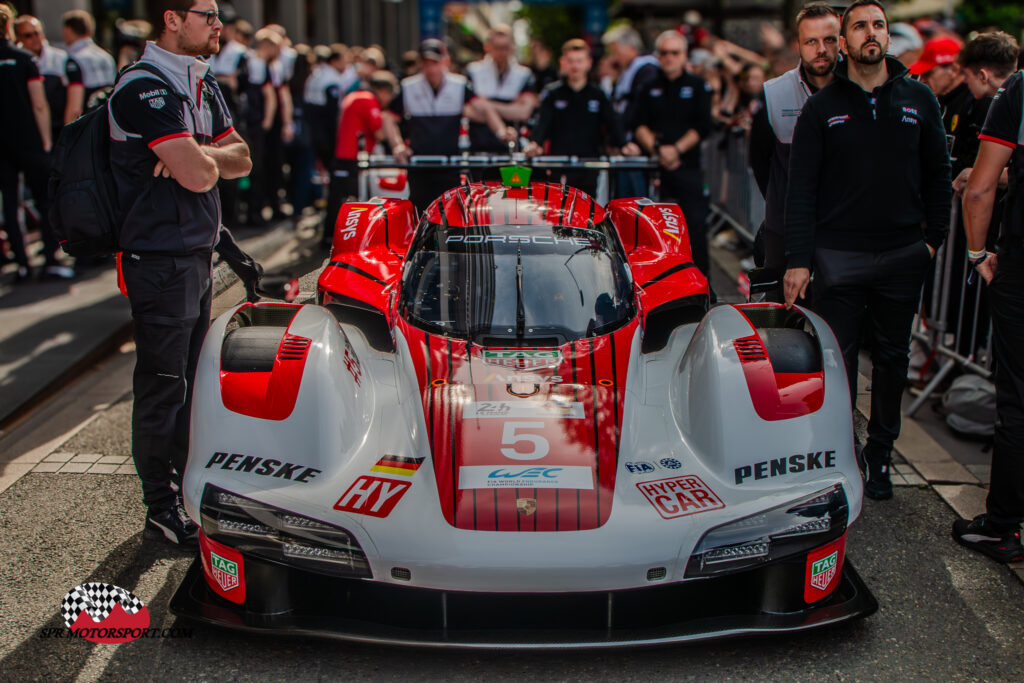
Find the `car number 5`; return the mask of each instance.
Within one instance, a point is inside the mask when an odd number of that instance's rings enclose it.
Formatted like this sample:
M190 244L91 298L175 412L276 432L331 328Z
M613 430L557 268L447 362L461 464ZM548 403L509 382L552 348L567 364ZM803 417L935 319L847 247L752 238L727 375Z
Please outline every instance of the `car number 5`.
M503 427L501 443L512 447L500 449L503 455L514 460L536 460L545 457L550 449L548 440L540 434L524 433L517 433L517 429L544 429L544 422L529 422L512 421L504 423ZM522 452L513 447L520 442L530 442L534 448L528 452Z

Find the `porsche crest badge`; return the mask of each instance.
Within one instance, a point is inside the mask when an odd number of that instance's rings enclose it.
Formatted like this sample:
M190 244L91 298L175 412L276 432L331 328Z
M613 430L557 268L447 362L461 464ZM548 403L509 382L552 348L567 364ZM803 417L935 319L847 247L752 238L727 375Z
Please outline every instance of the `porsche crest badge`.
M537 506L537 502L535 498L518 498L516 501L516 508L518 513L528 516L532 515L536 512Z

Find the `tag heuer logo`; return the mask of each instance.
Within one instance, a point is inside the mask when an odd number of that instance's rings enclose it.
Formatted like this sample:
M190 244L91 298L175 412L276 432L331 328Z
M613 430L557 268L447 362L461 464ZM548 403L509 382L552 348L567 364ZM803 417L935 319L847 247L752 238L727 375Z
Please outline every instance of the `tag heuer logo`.
M562 360L560 351L556 349L544 350L491 350L483 350L482 357L486 364L522 370L557 366Z
M212 552L210 554L213 577L217 583L224 591L228 591L238 587L239 583L238 576L238 567L237 563L226 559Z
M166 103L165 99L162 97L156 97L147 100L150 107L154 109L160 109L164 107Z
M815 588L824 591L832 581L837 569L838 551L836 551L831 554L823 558L812 563L810 583Z

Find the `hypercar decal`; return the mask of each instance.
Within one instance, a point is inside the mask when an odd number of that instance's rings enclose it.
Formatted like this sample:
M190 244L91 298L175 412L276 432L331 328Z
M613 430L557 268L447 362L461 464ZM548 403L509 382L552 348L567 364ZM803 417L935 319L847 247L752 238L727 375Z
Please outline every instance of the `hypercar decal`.
M669 519L690 515L726 507L724 502L711 488L695 475L683 475L683 476L637 483L636 486L662 518Z

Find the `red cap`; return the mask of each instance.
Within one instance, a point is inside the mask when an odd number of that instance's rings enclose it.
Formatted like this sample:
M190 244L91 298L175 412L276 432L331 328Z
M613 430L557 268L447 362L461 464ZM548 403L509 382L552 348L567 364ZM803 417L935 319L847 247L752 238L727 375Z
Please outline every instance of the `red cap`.
M922 55L910 68L910 75L921 75L938 66L943 66L953 63L961 49L961 43L953 37L943 36L930 39L925 43Z

